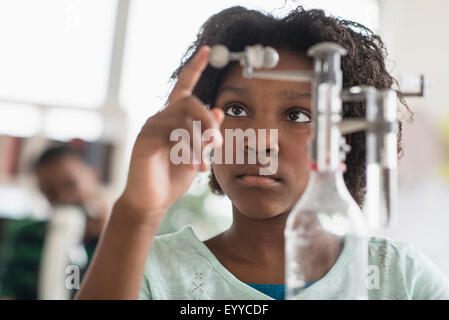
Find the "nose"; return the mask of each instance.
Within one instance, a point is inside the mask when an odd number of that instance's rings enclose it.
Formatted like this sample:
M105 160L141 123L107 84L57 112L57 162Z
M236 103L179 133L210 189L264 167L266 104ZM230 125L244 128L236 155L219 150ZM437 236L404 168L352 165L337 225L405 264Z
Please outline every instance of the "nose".
M278 155L279 151L278 134L277 129L258 129L256 132L256 139L247 139L245 142L245 152L249 154L250 153L255 153L258 155L264 155L268 157L273 157Z

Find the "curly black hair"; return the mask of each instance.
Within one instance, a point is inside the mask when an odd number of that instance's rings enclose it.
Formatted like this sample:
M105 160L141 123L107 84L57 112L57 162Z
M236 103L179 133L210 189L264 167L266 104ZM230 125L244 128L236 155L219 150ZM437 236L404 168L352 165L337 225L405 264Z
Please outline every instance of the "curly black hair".
M280 49L286 49L304 57L308 49L315 44L325 41L331 41L339 44L347 50L347 55L342 57L343 83L344 88L360 85L368 85L377 88L390 88L398 82L387 72L384 60L388 54L380 37L361 24L326 15L322 9L306 10L300 6L281 19L268 14L238 6L226 9L212 16L204 23L199 32L196 39L188 49L179 68L172 74L171 79L176 80L185 66L201 46L208 45L223 44L232 51L242 51L246 45L260 44ZM350 134L351 150L346 159L347 170L344 175L345 182L351 194L361 208L363 204L366 191L365 136L363 132ZM193 93L203 101L210 108L214 106L218 87L229 69L230 65L223 69L216 69L208 66L197 83ZM364 103L349 102L343 104L343 117L365 117L366 107ZM224 194L212 171L209 184L214 194ZM398 155L402 155L401 139L402 129L402 124L399 120L398 149ZM402 105L412 117L412 113L404 101L400 99Z

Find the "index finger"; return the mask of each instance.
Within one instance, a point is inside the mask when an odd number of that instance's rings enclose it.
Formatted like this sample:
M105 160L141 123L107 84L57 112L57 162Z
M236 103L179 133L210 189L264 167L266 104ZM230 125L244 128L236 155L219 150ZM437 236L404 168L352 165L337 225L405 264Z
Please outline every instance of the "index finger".
M209 59L210 47L206 46L202 46L195 55L190 62L186 65L184 69L181 73L172 91L168 100L170 103L174 101L191 95L193 90L203 71L206 67Z

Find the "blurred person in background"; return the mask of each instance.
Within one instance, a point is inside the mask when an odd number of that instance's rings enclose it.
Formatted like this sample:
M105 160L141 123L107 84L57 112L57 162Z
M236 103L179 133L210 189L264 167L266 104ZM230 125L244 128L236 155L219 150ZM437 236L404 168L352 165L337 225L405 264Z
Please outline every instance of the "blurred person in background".
M87 264L80 267L82 276L90 261L102 231L107 222L110 208L101 191L101 185L99 177L94 168L87 163L77 151L66 145L49 147L35 160L34 171L37 177L39 188L52 206L65 205L72 205L80 208L86 216L85 230L82 242L87 256ZM7 266L1 290L1 296L5 298L34 300L38 298L39 274L44 242L49 222L41 222L37 221L26 225L17 231L13 240L13 254Z

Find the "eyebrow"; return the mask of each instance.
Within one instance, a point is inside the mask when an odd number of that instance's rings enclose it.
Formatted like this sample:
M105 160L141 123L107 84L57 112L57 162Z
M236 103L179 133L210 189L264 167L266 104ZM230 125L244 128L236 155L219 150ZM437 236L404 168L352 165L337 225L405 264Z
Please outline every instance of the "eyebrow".
M311 97L311 93L309 92L301 92L291 89L281 90L277 95L278 97L285 100L291 100L310 99ZM243 95L248 95L249 93L249 89L240 87L227 86L223 86L225 87L220 88L217 93L217 97L224 92L228 91L236 94Z
M243 95L247 95L249 92L249 90L245 88L228 86L224 86L219 89L217 93L217 97L224 92L228 91L234 93Z
M310 99L311 97L311 93L309 92L301 92L294 90L290 90L292 89L288 90L284 90L279 93L278 96L287 100L291 100Z

